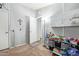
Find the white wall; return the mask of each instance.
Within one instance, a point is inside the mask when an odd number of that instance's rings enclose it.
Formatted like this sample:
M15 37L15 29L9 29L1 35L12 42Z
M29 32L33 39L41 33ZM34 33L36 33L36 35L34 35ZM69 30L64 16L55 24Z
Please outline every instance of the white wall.
M62 4L60 3L56 3L58 4L53 4L43 8L42 8L37 11L41 14L40 15L44 17L44 16L47 17L48 15L48 17L56 14L57 13L61 13L62 11Z
M64 3L64 10L65 12L77 9L79 9L79 3Z
M19 4L13 3L14 4L9 4L9 9L10 13L9 11L10 16L10 35L12 31L11 30L14 30L15 32L15 39L14 37L15 41L16 46L17 45L25 43L25 37L26 33L25 35L27 28L25 31L26 25L25 26L25 21L26 19L27 21L26 16L29 16L31 20L31 16L33 19L35 16L35 11L28 8ZM20 19L24 20L23 21L21 27L19 24L17 20L19 20ZM32 41L34 42L34 39L31 39L33 40L29 40ZM20 28L22 28L22 31L20 31ZM14 43L9 44L12 45ZM13 38L9 38L11 39ZM13 41L14 40L12 40L12 41Z

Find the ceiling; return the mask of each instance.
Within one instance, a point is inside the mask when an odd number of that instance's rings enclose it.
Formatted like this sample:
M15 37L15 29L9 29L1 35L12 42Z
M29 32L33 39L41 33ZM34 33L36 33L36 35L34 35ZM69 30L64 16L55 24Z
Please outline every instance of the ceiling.
M45 7L52 4L53 3L22 3L22 5L32 9L35 10Z

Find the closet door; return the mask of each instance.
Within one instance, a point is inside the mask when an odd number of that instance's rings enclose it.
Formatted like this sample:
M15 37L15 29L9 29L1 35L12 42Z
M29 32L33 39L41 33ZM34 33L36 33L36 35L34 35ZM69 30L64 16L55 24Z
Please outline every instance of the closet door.
M33 43L38 40L37 37L37 22L36 18L30 17L30 43Z
M8 48L8 11L3 10L2 8L0 11L0 50Z
M37 34L37 39L40 40L41 38L41 32L42 34L41 25L41 18L38 18L37 21L37 32L38 36Z

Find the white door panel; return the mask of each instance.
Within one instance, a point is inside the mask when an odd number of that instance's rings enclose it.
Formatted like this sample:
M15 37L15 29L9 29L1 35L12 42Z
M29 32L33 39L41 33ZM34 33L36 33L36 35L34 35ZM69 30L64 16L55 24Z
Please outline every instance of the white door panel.
M36 41L37 41L37 22L35 18L31 17L30 20L30 43L32 43Z
M0 10L0 50L8 48L8 12L3 10L4 11Z

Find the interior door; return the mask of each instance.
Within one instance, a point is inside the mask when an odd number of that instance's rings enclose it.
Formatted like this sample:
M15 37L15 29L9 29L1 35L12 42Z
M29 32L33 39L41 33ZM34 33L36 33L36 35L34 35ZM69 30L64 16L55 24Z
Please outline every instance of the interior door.
M26 33L26 29L27 31L26 26L26 21L25 17L22 17L18 20L16 21L18 21L15 28L15 46L19 46L27 44L26 43L26 35L25 37ZM21 25L18 23L21 22ZM19 22L19 20L20 20L20 21Z
M35 18L31 17L30 18L30 43L33 43L38 40L37 37L37 22Z
M0 13L0 50L8 48L8 11L2 10L1 8Z
M37 32L38 36L37 34L37 39L40 40L41 38L41 31L42 33L41 28L41 18L38 18L37 21Z

